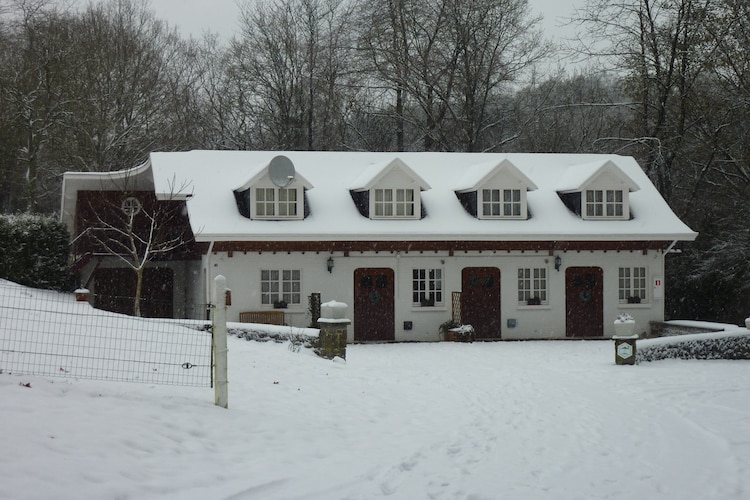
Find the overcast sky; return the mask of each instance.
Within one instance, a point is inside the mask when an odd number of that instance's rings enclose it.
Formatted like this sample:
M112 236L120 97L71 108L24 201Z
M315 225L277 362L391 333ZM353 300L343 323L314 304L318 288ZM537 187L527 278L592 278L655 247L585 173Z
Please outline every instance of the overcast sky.
M224 40L229 39L237 30L237 19L239 11L236 0L151 0L151 4L158 17L167 21L172 25L179 27L181 32L198 37L206 30L219 33ZM581 6L585 0L529 0L529 5L533 13L540 13L544 15L542 26L547 37L552 38L570 33L570 28L560 27L564 17L572 14L574 6Z

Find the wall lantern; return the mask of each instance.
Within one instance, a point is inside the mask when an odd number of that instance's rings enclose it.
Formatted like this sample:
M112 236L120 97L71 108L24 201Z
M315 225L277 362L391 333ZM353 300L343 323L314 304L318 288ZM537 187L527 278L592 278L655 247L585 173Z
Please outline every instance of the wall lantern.
M557 271L559 272L561 265L561 257L558 255L556 255L554 261L554 266L556 270Z
M327 269L329 273L331 273L334 267L334 260L332 256L329 256L328 260L327 258Z

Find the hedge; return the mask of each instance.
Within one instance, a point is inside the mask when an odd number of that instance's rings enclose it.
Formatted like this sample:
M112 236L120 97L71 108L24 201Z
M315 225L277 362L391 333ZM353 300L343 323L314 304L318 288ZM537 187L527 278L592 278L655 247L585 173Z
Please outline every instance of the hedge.
M68 267L69 247L69 235L66 227L52 216L29 214L19 215L0 215L0 277L23 285L39 288L61 290L72 290L73 280Z
M739 335L680 341L678 337L674 343L669 343L650 345L643 347L638 346L636 357L636 363L668 359L692 359L715 360L719 359L732 360L750 360L750 335Z

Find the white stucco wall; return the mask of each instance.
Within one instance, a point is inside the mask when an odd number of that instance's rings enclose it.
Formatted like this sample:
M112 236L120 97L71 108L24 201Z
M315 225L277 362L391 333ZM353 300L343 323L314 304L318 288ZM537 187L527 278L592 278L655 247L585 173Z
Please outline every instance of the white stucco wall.
M645 256L641 251L609 251L578 251L560 252L562 267L558 272L554 268L554 258L543 252L503 252L463 253L450 256L445 252L412 252L399 254L383 253L353 253L349 256L334 254L334 268L332 274L326 270L327 253L252 253L234 252L231 257L227 253L221 252L205 257L203 263L209 269L208 278L211 283L216 275L223 274L232 293L232 305L229 310L228 321L238 321L240 311L255 311L272 308L261 304L260 289L260 274L262 269L301 269L303 303L290 306L285 311L289 326L303 327L310 325L307 298L312 292L321 292L322 301L335 300L349 304L349 317L353 319L353 303L354 269L366 267L386 267L395 270L395 337L397 341L438 341L438 326L451 317L451 292L461 290L461 270L466 267L498 267L501 273L501 313L502 337L506 339L565 338L565 268L576 266L596 266L602 268L604 292L603 303L604 337L614 336L613 321L618 312L628 312L636 319L638 333L648 331L648 321L663 319L663 299L654 299L652 285L655 278L664 278L663 252L650 250ZM444 305L428 308L413 307L411 297L413 268L443 268ZM517 301L517 271L519 267L547 267L549 304L538 306L519 305ZM618 300L618 270L620 266L643 266L647 268L649 301L639 304L620 304ZM404 321L412 321L413 328L409 331L404 330ZM516 319L516 328L508 328L507 319ZM205 295L205 280L196 280L195 284L201 286ZM353 341L353 330L350 326L349 341Z

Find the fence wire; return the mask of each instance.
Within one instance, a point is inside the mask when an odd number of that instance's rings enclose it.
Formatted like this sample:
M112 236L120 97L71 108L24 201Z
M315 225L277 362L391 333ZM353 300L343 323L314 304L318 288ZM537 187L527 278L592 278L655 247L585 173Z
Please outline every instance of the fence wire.
M185 327L170 320L138 318L94 309L88 302L76 302L74 295L25 287L0 279L0 373L52 376L171 385L211 386L211 332Z

